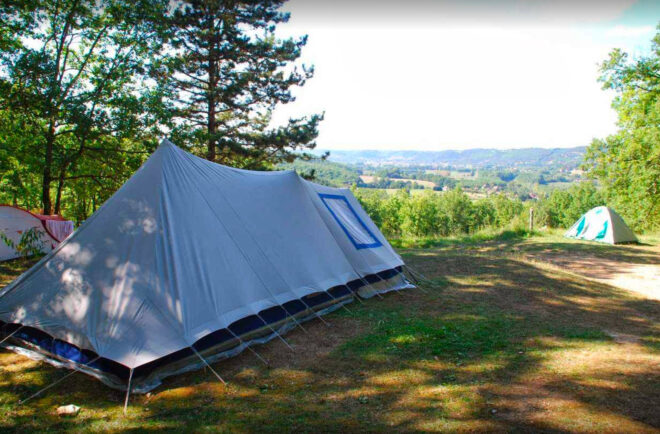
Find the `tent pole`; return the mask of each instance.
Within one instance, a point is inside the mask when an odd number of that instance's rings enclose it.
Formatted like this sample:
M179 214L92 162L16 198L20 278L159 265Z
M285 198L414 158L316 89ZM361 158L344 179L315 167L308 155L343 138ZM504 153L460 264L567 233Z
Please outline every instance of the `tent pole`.
M302 325L295 316L288 312L283 306L284 305L279 305L282 306L284 308L285 312L287 312L289 315L297 325L299 327L307 334L309 334L309 333Z
M54 386L70 376L74 374L80 370L83 366L75 368L76 369L64 376L47 386L41 389L32 395L25 399L18 402L18 405L22 405L29 400L37 396L46 390ZM102 357L98 355L96 358L89 362L82 366L93 364L96 361Z
M345 305L345 304L342 303L341 306L343 308L351 315L353 316L355 315L353 311L349 310Z
M309 334L309 333L302 325L297 319L294 315L293 315L285 308L283 304L278 304L278 306L282 308L287 315L293 319L297 326L307 334ZM277 300L274 296L270 290L269 291L274 301L277 302ZM258 314L256 315L266 323L266 321ZM272 327L271 330L273 330Z
M403 266L403 270L407 272L408 274L412 279L410 280L414 281L412 282L418 285L420 281L419 280L409 267L405 266L404 268Z
M129 374L128 382L123 411L124 416L125 415L127 414L127 410L129 399L131 389L132 375L133 377L134 368L131 368Z
M222 378L199 353L193 346L189 346L193 351L202 361L213 373L224 385L228 385L227 384Z
M351 310L346 307L344 303L343 302L340 306L344 308L347 312L353 316L354 316L354 314ZM329 290L323 292L327 293L334 301L339 300L331 294ZM357 295L353 297L353 298L357 298ZM350 292L350 289L349 290Z
M400 295L405 298L406 296L399 290L390 291L390 292L394 292ZM379 273L375 273L375 275L381 282L385 282L387 280L383 278L382 278L377 274ZM403 272L402 273L403 275ZM405 278L405 275L404 276Z

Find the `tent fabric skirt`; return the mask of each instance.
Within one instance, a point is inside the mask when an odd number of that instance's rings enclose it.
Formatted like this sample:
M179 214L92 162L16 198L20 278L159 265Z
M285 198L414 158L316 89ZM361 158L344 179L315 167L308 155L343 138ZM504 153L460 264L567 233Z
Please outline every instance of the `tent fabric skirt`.
M370 298L378 293L413 288L404 276L401 267L396 267L316 293L262 311L257 315L251 315L234 322L228 328L215 331L196 341L192 346L209 363L233 357L252 345L265 343L287 332L301 323L331 312L352 301L356 295L362 298ZM130 372L129 368L117 362L99 356L93 351L80 348L55 338L36 328L0 322L4 336L10 336L2 346L32 359L45 361L55 366L78 370L96 378L112 388L126 390ZM204 363L191 348L185 348L133 369L131 393L146 393L160 385L165 377L204 368Z

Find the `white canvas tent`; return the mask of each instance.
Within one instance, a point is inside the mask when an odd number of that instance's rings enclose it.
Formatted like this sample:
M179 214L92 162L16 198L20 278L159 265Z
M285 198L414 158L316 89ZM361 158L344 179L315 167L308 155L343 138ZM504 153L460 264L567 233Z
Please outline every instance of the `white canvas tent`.
M50 252L53 249L73 231L73 222L65 220L59 216L47 216L36 214L22 208L10 205L4 205L0 204L0 231L9 242L5 240L0 240L0 261L5 261L19 257L20 253L16 248L29 231L33 231L35 236L33 245L44 253Z
M165 141L125 185L121 188L67 240L0 293L0 315L10 348L91 373L112 387L125 388L132 377L132 391L145 392L158 385L164 376L202 366L201 353L209 361L235 354L251 343L267 341L301 322L351 301L357 294L366 297L378 292L411 288L402 273L403 262L348 190L324 187L301 179L294 171L257 172L234 169L200 159Z
M565 234L566 237L600 242L612 244L631 242L636 242L637 238L621 217L613 210L604 206L600 206L590 210L579 218L576 222Z

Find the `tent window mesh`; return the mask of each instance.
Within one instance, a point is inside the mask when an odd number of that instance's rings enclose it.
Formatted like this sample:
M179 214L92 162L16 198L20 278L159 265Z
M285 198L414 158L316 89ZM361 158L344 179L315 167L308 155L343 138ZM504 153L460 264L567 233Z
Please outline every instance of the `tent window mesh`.
M373 248L381 246L381 243L369 229L350 204L345 196L337 195L319 194L320 198L348 237L356 249Z

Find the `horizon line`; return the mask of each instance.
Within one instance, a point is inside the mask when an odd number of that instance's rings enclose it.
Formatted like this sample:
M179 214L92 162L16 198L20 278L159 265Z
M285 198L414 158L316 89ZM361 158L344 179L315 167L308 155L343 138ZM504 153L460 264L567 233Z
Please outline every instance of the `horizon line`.
M437 150L419 149L397 149L375 148L368 148L348 149L342 148L338 149L334 149L318 147L311 150L312 152L316 151L331 152L392 152L426 152L430 153L435 152L461 152L475 150L513 151L514 150L536 149L553 150L558 150L560 149L567 150L579 148L587 148L589 145L578 145L574 146L561 147L559 146L551 147L534 146L520 147L502 148L486 147L475 147L460 149L452 148L454 149L441 149Z

